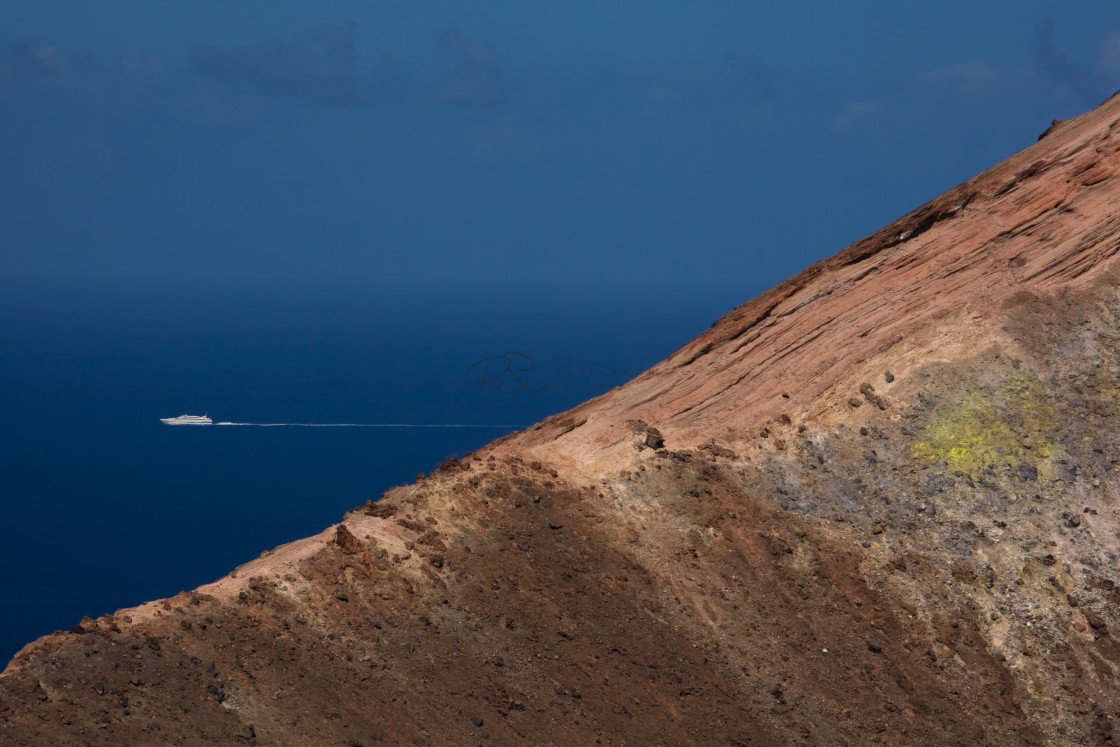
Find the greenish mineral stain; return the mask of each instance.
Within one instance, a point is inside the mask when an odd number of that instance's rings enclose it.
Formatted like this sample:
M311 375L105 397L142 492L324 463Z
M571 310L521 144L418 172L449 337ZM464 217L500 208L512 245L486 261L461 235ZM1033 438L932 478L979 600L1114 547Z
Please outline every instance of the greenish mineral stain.
M1034 464L1041 472L1045 471L1045 462L1052 456L1054 448L1049 436L1057 426L1055 412L1045 398L1038 382L1021 377L1011 377L997 387L978 386L962 390L956 389L940 400L912 448L915 455L926 462L944 462L949 469L974 475L986 469L1006 465L1014 467L1023 462Z

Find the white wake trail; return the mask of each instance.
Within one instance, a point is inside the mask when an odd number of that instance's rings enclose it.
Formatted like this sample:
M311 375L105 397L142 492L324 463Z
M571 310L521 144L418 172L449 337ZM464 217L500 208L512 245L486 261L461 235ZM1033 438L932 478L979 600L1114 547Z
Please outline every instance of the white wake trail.
M502 424L423 424L401 423L265 423L230 422L223 421L213 424L220 426L278 427L351 427L374 428L499 428L503 429L508 428L520 429L527 426L522 425Z

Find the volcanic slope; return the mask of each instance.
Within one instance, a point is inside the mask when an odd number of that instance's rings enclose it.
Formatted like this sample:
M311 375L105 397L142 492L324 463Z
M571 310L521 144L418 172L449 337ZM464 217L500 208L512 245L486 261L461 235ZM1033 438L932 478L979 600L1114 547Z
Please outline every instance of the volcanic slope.
M0 744L639 744L1101 744L1113 741L1120 645L1120 402L1120 96L1048 130L1036 144L722 317L706 332L628 384L479 450L348 514L320 535L274 549L212 584L41 638L22 649L0 677Z

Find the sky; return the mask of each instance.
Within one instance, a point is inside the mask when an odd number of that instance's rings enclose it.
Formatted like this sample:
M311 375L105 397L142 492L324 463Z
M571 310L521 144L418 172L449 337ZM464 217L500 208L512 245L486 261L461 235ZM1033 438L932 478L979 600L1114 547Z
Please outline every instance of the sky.
M1043 2L947 2L921 7L883 2L747 4L740 1L578 0L562 3L333 0L311 3L122 0L108 4L74 0L7 0L0 13L0 278L138 282L234 280L385 281L432 289L448 283L659 284L742 287L743 300L874 230L1030 143L1055 120L1083 113L1120 88L1120 2L1090 0L1060 10Z

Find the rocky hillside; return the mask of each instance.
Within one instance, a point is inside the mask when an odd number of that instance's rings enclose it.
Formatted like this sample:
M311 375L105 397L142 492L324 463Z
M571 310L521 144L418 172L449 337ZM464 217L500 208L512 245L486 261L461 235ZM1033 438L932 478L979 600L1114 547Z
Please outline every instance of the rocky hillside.
M0 676L0 743L7 744L811 744L1099 744L1113 742L1120 644L1120 355L1120 96L1050 129L1037 144L720 318L711 329L626 385L487 447L357 510L318 536L276 548L211 585L79 625L28 644Z

